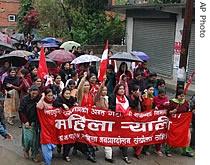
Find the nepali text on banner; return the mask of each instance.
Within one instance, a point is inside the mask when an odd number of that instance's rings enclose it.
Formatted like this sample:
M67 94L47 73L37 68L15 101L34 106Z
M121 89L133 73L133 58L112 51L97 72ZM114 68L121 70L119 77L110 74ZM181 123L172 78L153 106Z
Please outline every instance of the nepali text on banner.
M65 144L79 142L85 143L93 145L106 146L135 146L155 144L162 143L166 142L167 137L168 119L166 115L167 111L165 110L152 110L147 112L139 113L134 113L130 112L127 116L124 116L120 113L100 109L96 108L78 107L74 107L67 111L62 109L56 108L48 110L38 110L38 114L41 125L41 144L53 143L54 144Z

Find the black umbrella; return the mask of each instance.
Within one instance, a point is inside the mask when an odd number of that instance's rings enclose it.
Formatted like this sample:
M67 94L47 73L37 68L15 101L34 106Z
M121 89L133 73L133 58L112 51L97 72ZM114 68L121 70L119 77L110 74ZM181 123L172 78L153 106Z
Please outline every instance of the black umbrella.
M12 66L19 67L25 65L27 62L27 58L26 60L25 56L16 55L14 54L7 54L0 56L0 64L2 64L6 61L9 61L10 62Z
M16 33L11 36L12 42L14 44L19 43L24 40L25 40L24 35L23 33Z
M47 58L46 59L48 69L49 68L53 68L57 67L56 63L52 60ZM38 59L33 59L29 61L30 66L31 65L34 65L38 67L39 63L39 59L40 61L39 57Z
M143 61L134 55L130 54L132 53L123 52L119 52L110 57L110 59L115 60L122 61L137 62L143 62Z
M16 49L11 45L6 43L5 43L1 41L0 42L0 49L8 51L12 51Z

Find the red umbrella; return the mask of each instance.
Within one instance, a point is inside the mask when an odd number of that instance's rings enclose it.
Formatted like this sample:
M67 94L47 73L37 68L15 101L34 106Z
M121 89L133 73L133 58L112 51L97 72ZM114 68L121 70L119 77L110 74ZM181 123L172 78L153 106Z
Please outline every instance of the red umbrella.
M50 59L54 61L61 62L68 62L73 61L76 57L75 55L70 52L63 50L55 50L51 52L47 57Z

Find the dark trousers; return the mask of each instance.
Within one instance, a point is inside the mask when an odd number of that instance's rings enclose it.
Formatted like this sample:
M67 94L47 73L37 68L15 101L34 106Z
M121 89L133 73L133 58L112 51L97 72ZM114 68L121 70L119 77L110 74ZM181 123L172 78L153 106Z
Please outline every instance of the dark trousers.
M195 115L193 112L192 121L192 129L191 138L191 142L190 146L193 148L195 148Z
M88 157L91 156L91 157L95 157L95 148L94 150L93 146L85 144L86 143L75 143L74 147L75 147L76 150L78 150Z
M128 157L128 147L120 147L121 153L122 151L122 156L124 157Z
M71 149L74 145L75 144L64 144L63 147L63 156L64 158L70 155L69 154L69 153Z

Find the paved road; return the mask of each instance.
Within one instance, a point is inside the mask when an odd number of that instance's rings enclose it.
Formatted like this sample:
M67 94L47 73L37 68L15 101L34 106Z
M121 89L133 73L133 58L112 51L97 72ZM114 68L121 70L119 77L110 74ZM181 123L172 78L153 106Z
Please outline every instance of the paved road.
M10 133L14 135L15 139L12 141L4 140L0 139L0 164L3 165L29 165L40 164L38 163L34 163L30 160L27 160L23 158L23 154L21 144L21 130L22 129L18 128L19 122L17 121L15 125L16 126L8 126L8 129ZM133 165L186 165L195 165L194 158L190 158L178 155L179 154L173 155L175 156L171 158L165 157L167 156L162 157L158 157L155 153L150 156L146 156L142 155L141 159L139 160L133 157L133 151L131 148L129 154ZM78 155L70 157L72 158L71 163L68 163L62 160L60 155L55 152L53 161L53 165L64 165L71 164L76 165L80 164L84 165L95 164L86 160L84 156L83 155L79 153ZM115 162L114 164L119 165L123 165L126 163L121 159L121 155L118 148L114 148L113 154ZM108 164L108 163L104 161L104 153L102 148L99 148L99 150L96 154L97 160L97 164L103 165Z

